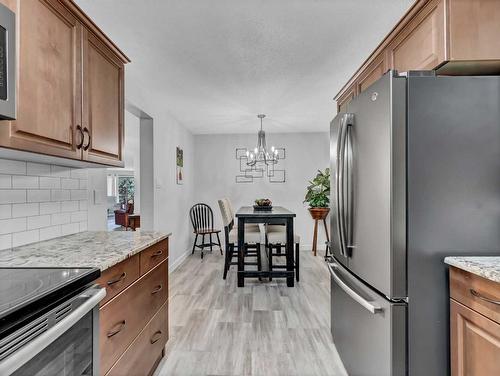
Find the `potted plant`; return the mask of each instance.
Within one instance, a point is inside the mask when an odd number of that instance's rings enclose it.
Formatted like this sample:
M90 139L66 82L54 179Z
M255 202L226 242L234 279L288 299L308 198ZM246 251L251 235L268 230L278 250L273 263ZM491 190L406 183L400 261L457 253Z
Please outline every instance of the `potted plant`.
M323 171L319 170L315 178L309 182L304 202L309 203L309 210L313 219L318 220L324 220L329 212L330 178L330 171L328 167Z

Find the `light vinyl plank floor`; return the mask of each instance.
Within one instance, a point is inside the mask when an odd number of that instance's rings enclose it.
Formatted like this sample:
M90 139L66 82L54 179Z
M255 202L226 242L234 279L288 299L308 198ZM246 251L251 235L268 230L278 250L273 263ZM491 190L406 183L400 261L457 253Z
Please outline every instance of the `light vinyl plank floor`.
M269 376L276 375L293 376L322 375L346 375L332 340L330 332L330 280L328 271L321 256L314 257L309 251L301 251L301 281L292 288L288 288L284 279L274 279L270 282L264 279L260 282L256 279L246 279L244 288L236 288L236 266L232 266L225 282L222 278L224 256L214 250L212 254L206 254L202 262L198 253L189 257L179 268L170 275L170 299L169 303L170 337L166 347L166 354L154 376L219 375Z

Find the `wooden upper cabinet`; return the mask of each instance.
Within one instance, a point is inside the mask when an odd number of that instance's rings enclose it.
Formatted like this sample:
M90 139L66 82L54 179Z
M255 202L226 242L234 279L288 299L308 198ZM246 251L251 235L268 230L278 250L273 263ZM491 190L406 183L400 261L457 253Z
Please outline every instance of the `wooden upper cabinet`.
M79 137L76 128L80 121L81 113L81 81L78 76L81 69L81 38L82 28L76 17L56 0L19 0L11 5L17 14L18 30L18 48L17 119L13 121L0 121L0 145L11 148L76 159L81 159L81 151L76 147Z
M124 64L111 50L90 32L85 31L83 54L84 58L83 73L84 98L83 103L83 126L86 133L86 140L84 148L84 159L89 161L120 166L122 157L123 127L124 99Z
M362 92L368 88L372 84L382 77L385 72L387 71L385 53L382 53L376 57L369 66L365 69L356 82L357 92L358 94Z
M500 40L499 36L500 28L500 4L498 0L449 0L449 33L450 37L449 46L449 50L450 60L500 60ZM500 72L497 68L497 73Z
M441 64L445 59L445 23L444 0L439 0L435 1L430 1L406 26L389 45L388 50L390 67L399 71L418 70L428 70L433 69Z
M0 146L25 151L115 166L122 166L124 100L124 64L129 60L82 11L72 0L0 0L5 5L16 13L17 28L18 71L16 84L17 92L17 119L13 121L0 121Z
M337 103L349 96L353 85L357 87L358 94L371 84L374 77L378 77L382 66L379 60L382 56L386 57L384 72L390 68L398 71L421 70L434 70L441 75L500 75L500 4L500 0L417 0L408 11L343 87L335 97Z

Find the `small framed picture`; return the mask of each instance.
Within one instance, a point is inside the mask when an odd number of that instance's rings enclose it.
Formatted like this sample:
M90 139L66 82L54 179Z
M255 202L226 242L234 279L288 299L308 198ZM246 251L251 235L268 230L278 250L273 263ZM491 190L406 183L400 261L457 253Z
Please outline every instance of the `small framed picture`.
M183 184L184 175L183 166L183 151L180 147L176 147L176 182L179 186Z

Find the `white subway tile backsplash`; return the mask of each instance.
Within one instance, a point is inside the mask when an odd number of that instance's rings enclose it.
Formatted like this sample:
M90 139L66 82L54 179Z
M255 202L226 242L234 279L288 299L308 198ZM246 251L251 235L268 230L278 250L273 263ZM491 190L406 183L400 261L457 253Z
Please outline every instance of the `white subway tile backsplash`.
M71 224L66 224L61 226L61 235L67 235L79 232L80 230L79 223L69 223Z
M0 220L0 234L5 234L18 232L25 231L26 229L26 222L27 222L25 217L21 218L10 219Z
M83 221L85 222L80 222L79 225L79 230L80 232L87 231L87 227L88 227L87 221Z
M51 201L51 191L49 190L28 190L27 193L27 202L46 202Z
M40 214L48 214L59 213L61 210L61 203L59 202L43 202L45 203L40 203Z
M80 200L79 203L79 209L82 210L87 210L88 206L88 201L86 200Z
M61 180L61 188L64 189L79 189L79 181L78 179L64 178L62 179Z
M66 190L60 189L58 190L52 190L51 193L51 197L52 201L66 201L71 199L70 190Z
M79 205L79 201L66 201L61 203L61 212L75 212L80 210Z
M51 215L51 224L53 225L57 225L69 223L71 222L71 213L57 213Z
M4 189L6 190L0 190L0 204L25 203L27 198L27 194L26 190L8 190Z
M41 216L37 216L27 217L27 229L29 230L36 229L49 226L51 223L51 216L49 215L39 215Z
M79 222L86 221L87 219L87 211L78 211L80 212L75 212L71 213L71 222Z
M71 200L82 200L87 199L87 190L83 190L77 189L79 190L71 190Z
M10 175L0 175L0 188L3 189L8 189L12 188L12 176Z
M39 188L39 178L34 176L13 176L12 179L12 188L17 189L22 189Z
M4 205L0 205L0 219L2 219L11 218L12 214L12 205L8 204L2 204Z
M87 213L88 199L87 186L88 173L87 169L76 169L68 167L38 163L0 159L0 250L87 230Z
M52 165L50 166L51 170L51 176L53 176L69 178L71 173L71 168L62 166Z
M12 236L11 234L7 234L5 235L0 235L0 250L8 249L12 247Z
M50 165L37 163L27 162L27 175L42 176L50 176L51 172Z
M38 215L39 213L39 208L40 204L38 203L25 203L21 204L13 204L12 207L12 217L16 218L17 217L24 217Z
M72 169L71 172L71 178L80 179L88 179L88 173L87 169Z
M12 234L12 247L15 247L35 242L39 241L39 230L30 230L32 231L28 231L16 233Z
M0 173L2 174L21 175L25 175L26 173L26 162L22 161L18 161L10 160L0 159Z
M57 226L53 226L42 228L39 230L40 234L40 241L46 240L61 236L61 226L59 225L55 225Z
M40 185L40 189L60 189L61 187L61 178L55 177L40 177L39 183Z

